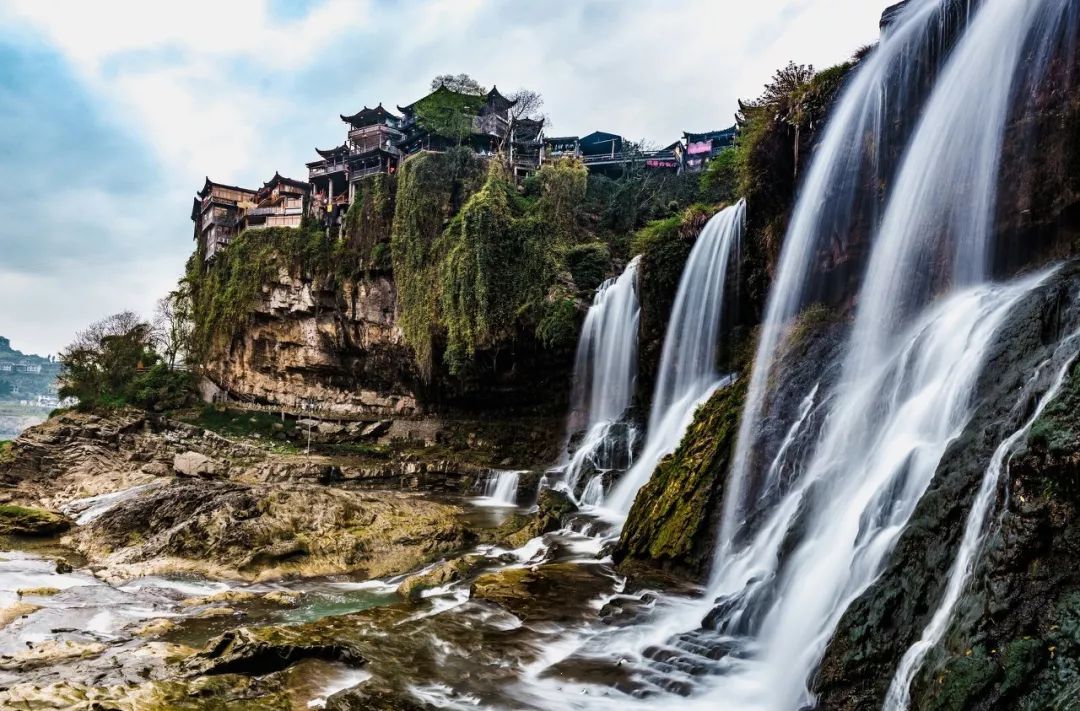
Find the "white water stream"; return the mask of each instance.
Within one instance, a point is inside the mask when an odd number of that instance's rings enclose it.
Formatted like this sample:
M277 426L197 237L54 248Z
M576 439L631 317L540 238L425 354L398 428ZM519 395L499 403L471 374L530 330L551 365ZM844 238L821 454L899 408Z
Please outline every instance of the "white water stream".
M623 518L628 513L639 490L648 480L659 461L678 446L697 409L725 379L717 372L717 357L724 313L724 298L730 270L739 265L739 253L745 221L745 201L741 200L712 217L701 231L683 269L665 337L650 414L647 437L642 454L604 501L603 507Z

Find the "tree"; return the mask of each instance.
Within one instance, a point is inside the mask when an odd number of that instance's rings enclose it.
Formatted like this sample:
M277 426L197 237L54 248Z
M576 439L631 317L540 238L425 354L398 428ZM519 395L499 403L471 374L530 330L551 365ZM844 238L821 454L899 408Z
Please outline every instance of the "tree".
M0 380L0 397L9 396L13 391L13 387L10 382L4 380Z
M444 86L454 92L479 96L487 93L486 89L468 74L464 73L457 74L445 74L439 75L433 78L430 85L433 92L441 86Z
M503 146L504 150L507 141L514 136L517 125L522 119L539 120L547 118L540 111L544 103L541 93L528 89L521 88L506 97L515 103L509 110L509 128L503 139Z
M76 335L75 340L59 355L62 366L59 394L61 398L77 398L81 409L109 408L132 404L159 410L163 404L171 407L184 402L191 391L190 377L185 373L174 372L158 361L153 327L131 311L113 315L94 323Z
M189 285L182 281L177 289L171 292L157 302L152 328L152 333L155 346L169 370L175 369L178 362L183 362L188 352L193 331L192 305Z

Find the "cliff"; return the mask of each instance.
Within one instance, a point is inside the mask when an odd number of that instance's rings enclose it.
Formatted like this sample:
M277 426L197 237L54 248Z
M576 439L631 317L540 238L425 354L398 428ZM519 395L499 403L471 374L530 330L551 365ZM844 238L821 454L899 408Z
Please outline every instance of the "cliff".
M410 351L396 322L396 288L389 276L377 275L335 288L325 277L295 276L282 269L272 281L263 285L243 327L227 345L213 349L203 363L207 375L216 385L243 399L269 403L297 411L316 402L319 410L330 414L366 416L413 415L419 412L417 396L419 376Z

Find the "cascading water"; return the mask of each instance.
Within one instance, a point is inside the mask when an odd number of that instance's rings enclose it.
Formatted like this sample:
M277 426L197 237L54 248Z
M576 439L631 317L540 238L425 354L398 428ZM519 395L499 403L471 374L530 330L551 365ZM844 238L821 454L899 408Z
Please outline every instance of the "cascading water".
M631 460L635 434L624 418L633 396L637 371L637 351L640 310L636 286L639 258L634 258L619 277L606 281L599 287L586 317L576 351L571 411L568 420L567 433L585 432L572 456L566 456L560 466L563 472L561 485L576 497L585 472L600 472L619 466L627 466ZM598 500L597 487L602 487L599 481L589 481L590 499Z
M780 333L785 312L798 303L798 293L775 292L758 361L742 431L710 593L720 600L709 621L732 648L717 696L738 709L795 709L812 701L806 683L846 607L872 583L933 476L944 451L970 417L973 388L996 330L1012 306L1040 282L1036 277L1003 287L973 286L926 307L934 295L985 280L1003 131L1026 50L1041 47L1056 29L1065 0L985 0L953 52L908 147L874 243L840 377L822 429L799 476L784 486L774 481L748 481L752 471L748 459ZM782 261L811 258L814 239L794 231ZM912 3L895 38L919 23L928 3ZM774 288L800 290L804 266L790 280L779 279ZM859 100L858 80L842 104ZM777 493L777 504L757 498L761 491ZM745 528L750 514L762 512L753 529ZM799 205L817 196L810 184ZM891 43L886 40L878 52L888 57ZM818 160L838 159L826 151Z
M1008 461L1019 443L1025 438L1048 404L1055 398L1076 358L1076 342L1080 334L1075 333L1062 342L1052 357L1038 369L1028 382L1034 384L1042 377L1044 370L1057 366L1058 370L1052 383L1039 400L1034 412L1020 428L999 445L990 462L968 515L959 549L950 570L945 592L942 600L919 640L906 651L891 682L884 706L885 711L904 711L910 705L910 685L930 650L940 642L947 629L956 605L971 574L985 538L987 520L994 503L1002 476L1008 470Z
M486 474L483 480L483 498L479 501L480 505L509 507L516 506L517 500L517 490L521 471L506 470L508 471L492 471Z
M745 220L745 201L741 200L712 217L701 231L683 270L666 333L650 415L647 438L641 455L604 501L604 507L623 516L627 514L639 489L648 480L660 459L677 447L697 408L724 380L717 371L717 359L729 268L739 265L739 251Z
M737 442L727 493L720 542L729 546L745 515L753 510L763 488L750 472L764 468L771 459L756 439L765 411L766 393L790 330L787 326L804 307L821 297L826 287L815 280L815 266L820 264L819 253L850 252L850 243L872 230L879 220L880 200L866 186L889 184L895 168L894 147L904 145L937 66L947 52L942 45L949 23L962 21L947 0L913 0L903 9L877 47L858 67L833 110L804 182L792 216L766 309Z

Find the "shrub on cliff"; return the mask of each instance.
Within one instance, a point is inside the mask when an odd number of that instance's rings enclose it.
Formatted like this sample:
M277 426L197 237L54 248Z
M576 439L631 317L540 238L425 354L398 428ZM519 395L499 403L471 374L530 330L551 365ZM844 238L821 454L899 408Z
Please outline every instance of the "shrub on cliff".
M434 287L438 281L439 239L451 218L483 182L483 166L481 160L468 148L454 148L442 154L419 153L404 162L399 173L396 202L391 239L391 251L398 298L399 322L406 341L413 349L423 374L430 379L434 366L433 362L435 326L438 322L438 293Z
M452 374L461 374L472 361L478 348L490 347L501 341L511 340L519 314L542 300L554 276L553 243L555 235L543 221L525 215L525 207L500 162L491 162L484 186L471 197L443 234L439 250L444 256L439 263L439 300L441 321L446 329L447 340L444 360Z
M382 269L388 266L388 261L384 257L387 248L377 249L380 245L389 245L394 213L394 191L396 186L392 175L377 174L358 182L356 195L345 217L342 233L342 271L348 276L356 277L363 269Z
M264 286L277 276L280 271L335 275L343 263L339 246L317 225L306 221L300 228L276 227L245 231L233 240L226 250L205 267L202 255L198 251L189 259L184 280L190 294L193 325L189 350L198 360L204 358L214 346L228 342L250 314Z

